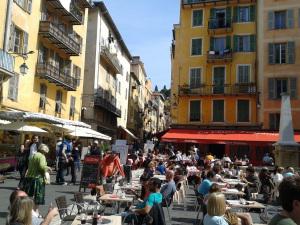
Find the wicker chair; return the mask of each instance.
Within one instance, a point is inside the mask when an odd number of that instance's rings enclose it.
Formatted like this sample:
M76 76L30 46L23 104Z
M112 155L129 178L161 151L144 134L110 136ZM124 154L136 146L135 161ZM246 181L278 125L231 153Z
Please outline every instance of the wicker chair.
M69 205L68 206L67 201L65 196L60 196L55 199L59 213L60 219L63 221L74 221L75 218L77 214L74 210L73 212L74 206L74 204ZM70 206L72 206L71 208L70 210Z
M79 213L83 211L87 214L92 214L95 209L99 212L97 213L100 214L104 213L105 208L99 202L95 201L88 201L84 200L84 196L83 193L79 192L75 192L77 193L74 193L74 198L76 203L77 209Z

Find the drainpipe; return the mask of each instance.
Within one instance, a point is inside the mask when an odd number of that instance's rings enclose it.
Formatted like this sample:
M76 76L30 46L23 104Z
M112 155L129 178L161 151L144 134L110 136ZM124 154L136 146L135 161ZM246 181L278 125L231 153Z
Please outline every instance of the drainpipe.
M8 0L7 2L7 6L5 22L4 39L3 46L3 50L7 52L8 51L9 41L10 32L10 28L12 17L12 10L13 0Z

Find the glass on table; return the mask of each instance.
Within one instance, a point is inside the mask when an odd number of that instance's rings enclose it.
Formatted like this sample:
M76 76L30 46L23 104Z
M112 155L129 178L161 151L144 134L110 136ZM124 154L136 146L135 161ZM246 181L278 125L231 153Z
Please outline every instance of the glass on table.
M85 213L81 213L80 216L81 225L82 224L86 224L87 216Z

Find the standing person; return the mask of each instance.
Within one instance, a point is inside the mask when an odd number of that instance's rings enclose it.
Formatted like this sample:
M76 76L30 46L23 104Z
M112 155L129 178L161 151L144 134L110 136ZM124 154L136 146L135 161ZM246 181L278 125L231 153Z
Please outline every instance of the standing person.
M99 144L98 140L94 140L92 147L91 145L90 155L95 155L99 156L103 155L101 153L100 147L97 145Z
M279 193L278 188L283 179L283 173L282 175L284 168L282 167L277 167L275 171L275 174L273 175L273 179L272 177L275 187L275 197L277 198L279 197Z
M34 206L33 202L29 197L25 196L21 197L19 197L15 199L11 206L9 215L7 223L7 225L32 225L32 214L33 206Z
M56 183L58 184L67 185L64 178L67 166L69 162L69 155L71 152L71 147L66 138L65 142L64 140L60 146L58 157L59 157L58 164L58 169L56 177Z
M29 164L28 169L24 183L24 187L23 190L29 195L27 196L33 197L36 209L38 209L39 205L41 205L45 204L45 174L47 171L51 171L51 168L47 166L46 158L45 156L49 151L48 145L42 144L39 147L38 152L33 155L29 160Z
M66 155L68 160L66 166L67 164L66 171L67 171L66 176L68 176L71 172L70 173L72 162L73 162L72 159L73 161L72 156L72 142L70 137L69 136L65 136L65 140L64 142L69 146L65 149Z
M29 152L30 154L29 148L30 140L26 140L24 144L20 146L20 151L18 157L18 161L17 168L20 174L20 180L18 186L20 188L24 187L23 186L24 181L26 172L28 168L29 156Z
M78 142L76 142L73 146L72 153L74 161L75 169L76 170L79 172L80 172L80 151Z
M29 157L31 157L38 151L39 143L39 137L37 135L33 135L35 136L32 136L32 140L30 145L29 148L30 150Z
M283 209L281 212L274 216L268 224L271 225L299 225L300 223L300 177L298 176L291 176L283 179L283 180L279 186L279 196L281 205Z
M59 155L60 147L62 143L62 137L58 137L56 145L56 171L58 171L58 169Z

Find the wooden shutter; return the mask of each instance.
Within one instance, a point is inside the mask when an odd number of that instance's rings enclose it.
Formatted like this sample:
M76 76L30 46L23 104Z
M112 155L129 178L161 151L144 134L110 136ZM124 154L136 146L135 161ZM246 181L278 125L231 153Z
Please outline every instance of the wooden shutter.
M290 64L295 64L295 42L287 42L287 63Z
M268 85L269 99L275 99L276 97L276 89L275 91L276 87L276 80L273 78L269 78L268 81Z
M269 30L275 29L274 28L274 17L275 19L274 11L269 11L268 16L268 26Z
M231 49L231 36L229 35L227 36L226 37L226 49Z
M239 7L237 6L233 8L233 22L238 22L239 20L238 19Z
M210 50L213 51L214 51L214 39L212 36L210 39Z
M14 94L14 100L16 101L18 97L18 93L19 81L19 75L17 75L19 74L15 75L15 79L14 86L15 84L14 89L15 87Z
M269 64L275 64L275 44L271 43L269 43L269 49L268 47L269 57Z
M8 94L8 98L11 98L9 99L14 100L14 96L15 84L15 79L17 78L14 78L18 75L14 74L14 76L9 79L9 83Z
M256 35L250 35L250 50L251 52L255 52L256 50Z
M227 7L226 10L226 23L231 24L232 20L232 8L231 7Z
M9 46L9 51L13 51L14 47L15 33L15 26L12 22L10 28Z
M255 5L251 5L250 8L250 21L254 22L256 17L256 9Z
M293 9L289 9L288 11L287 9L287 15L286 13L287 17L287 28L293 28L294 26L294 11Z
M235 35L233 37L233 50L234 52L238 52L238 37L239 36Z
M216 19L216 13L214 12L216 12L215 8L211 8L210 13L210 19Z
M297 78L291 78L289 79L290 83L290 94L291 98L297 98Z
M32 9L32 0L27 0L27 12L30 13L31 13Z
M24 52L22 53L27 53L28 51L28 33L24 31L23 32L23 44L22 42L23 46L21 47L23 47L22 51Z

